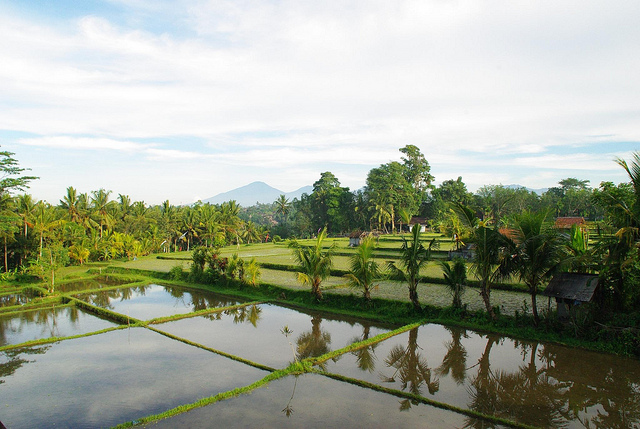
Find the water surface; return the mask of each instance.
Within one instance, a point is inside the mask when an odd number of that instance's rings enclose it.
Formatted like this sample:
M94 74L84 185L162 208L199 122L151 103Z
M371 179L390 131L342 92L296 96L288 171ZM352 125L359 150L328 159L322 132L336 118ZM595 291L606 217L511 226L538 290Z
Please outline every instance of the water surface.
M469 420L466 416L422 404L409 404L401 409L400 405L407 401L398 397L330 379L319 375L307 374L296 377L291 376L271 382L268 386L256 390L249 394L226 400L148 425L152 428L201 428L210 427L233 428L340 428L462 428Z
M317 313L308 313L268 304L248 306L228 311L159 324L156 328L174 335L266 365L277 368L285 367L294 360L294 354L299 359L318 356L349 345L354 341L389 331L384 328L373 326L369 323L345 318L341 319ZM282 331L286 325L291 333L286 337Z
M486 335L460 329L428 324L369 347L342 356L337 360L326 363L326 370L383 386L413 393L442 402L540 427L584 427L582 421L594 427L638 427L640 423L640 361L554 345L515 340L495 335Z
M99 276L91 279L87 279L64 283L56 285L56 290L63 292L70 292L94 289L100 289L108 287L126 284L132 281L123 279L116 277L108 276Z
M55 306L9 314L0 314L0 346L19 344L28 341L56 337L70 336L94 332L118 325L116 323L103 319L72 306Z
M142 320L148 320L154 318L187 313L204 309L224 307L239 304L241 300L221 296L211 292L188 290L177 287L151 284L149 285L113 289L78 295L78 298L91 304Z
M156 413L240 386L247 385L266 376L266 372L168 338L144 328L130 328L43 346L0 352L0 405L3 425L12 429L53 427L85 428L107 427Z

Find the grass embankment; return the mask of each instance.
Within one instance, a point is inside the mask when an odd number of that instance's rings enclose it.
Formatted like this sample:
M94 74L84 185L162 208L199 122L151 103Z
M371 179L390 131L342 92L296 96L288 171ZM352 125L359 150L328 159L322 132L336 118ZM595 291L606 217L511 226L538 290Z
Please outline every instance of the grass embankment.
M530 316L519 314L512 316L499 314L498 320L492 321L484 310L471 311L428 305L423 306L423 311L415 311L409 302L390 299L374 298L369 302L358 296L351 294L341 294L325 293L322 301L316 301L307 289L289 289L275 284L263 283L256 287L251 287L235 281L228 281L211 286L198 285L197 288L255 301L273 301L296 308L333 313L356 318L398 326L413 323L433 323L456 326L481 332L494 333L524 340L540 341L604 352L630 356L640 356L637 335L621 338L617 335L605 335L598 331L583 332L582 337L576 337L575 328L562 325L553 320L545 320L537 329L533 325L533 321ZM170 280L168 273L151 273L153 278L163 278L162 283L191 287L197 286L183 281ZM128 273L125 268L112 267L109 272Z
M189 404L185 404L157 414L152 415L116 426L116 428L125 428L149 423L174 416L224 400L248 393L265 386L272 381L291 375L298 375L304 373L314 373L365 388L422 403L432 406L486 421L487 423L498 424L516 428L530 428L530 426L499 417L455 406L427 398L423 396L385 387L364 381L327 372L317 369L318 365L330 359L334 359L342 355L380 342L420 326L420 323L414 323L360 342L355 343L341 349L333 351L321 356L293 362L286 368L278 370L209 348L182 338L158 331L161 334L182 342L210 351L270 372L266 377L251 384L204 398Z

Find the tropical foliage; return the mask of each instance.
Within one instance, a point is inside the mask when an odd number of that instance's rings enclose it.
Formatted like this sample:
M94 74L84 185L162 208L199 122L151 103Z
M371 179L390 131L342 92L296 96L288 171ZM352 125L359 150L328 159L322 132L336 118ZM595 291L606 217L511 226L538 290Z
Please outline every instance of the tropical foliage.
M327 236L327 232L325 227L318 235L313 246L305 246L293 239L289 244L294 258L299 266L298 279L302 284L311 286L311 294L318 300L322 300L321 282L330 276L332 264L332 257L334 253L335 247L333 246L325 250L323 247L323 242Z
M418 296L417 287L421 279L420 272L426 265L430 259L431 255L431 251L437 243L434 238L425 248L420 233L420 225L417 224L412 227L411 232L410 240L406 240L403 236L403 241L401 249L401 254L399 262L389 262L388 266L391 271L402 278L407 282L409 291L409 298L411 302L416 310L421 310Z

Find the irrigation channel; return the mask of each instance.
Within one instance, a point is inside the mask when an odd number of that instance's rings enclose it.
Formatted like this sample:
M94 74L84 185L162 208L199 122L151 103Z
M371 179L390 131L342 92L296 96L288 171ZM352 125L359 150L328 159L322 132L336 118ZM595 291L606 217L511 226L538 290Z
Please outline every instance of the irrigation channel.
M87 281L64 285L68 297L60 304L26 310L29 297L6 297L5 311L0 312L0 421L9 429L41 427L108 427L120 425L138 425L148 427L380 427L559 427L640 427L640 361L549 344L520 341L496 335L432 324L395 327L293 309L272 303L246 302L212 293L154 284L134 285Z

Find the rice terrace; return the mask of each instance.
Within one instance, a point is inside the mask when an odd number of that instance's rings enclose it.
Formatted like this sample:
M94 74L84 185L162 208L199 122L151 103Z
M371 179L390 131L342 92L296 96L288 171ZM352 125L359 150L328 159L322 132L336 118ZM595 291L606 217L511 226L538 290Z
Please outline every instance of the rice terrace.
M640 429L640 2L591 0L542 2L410 0L380 1L91 0L0 0L0 421L0 429L55 428L449 428Z

